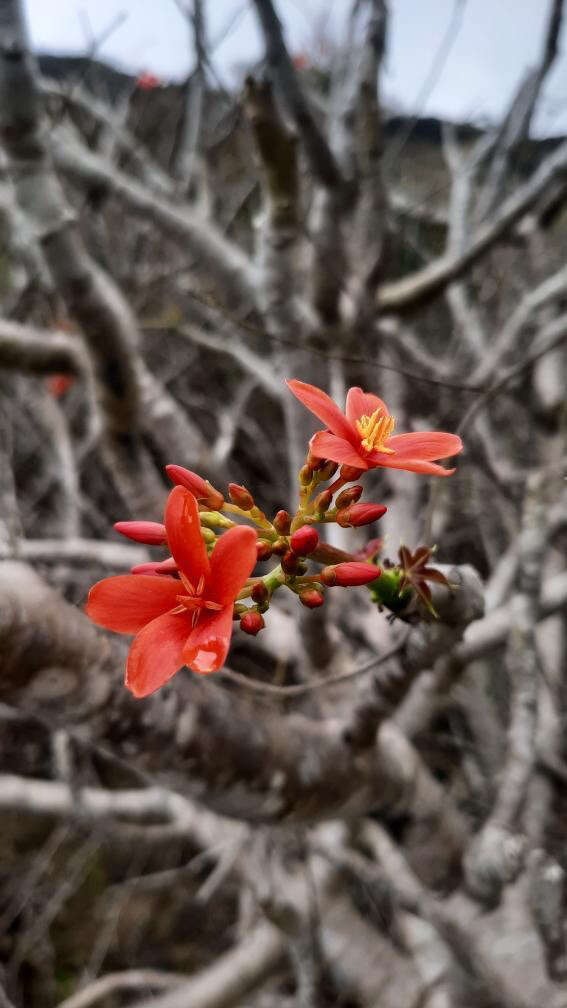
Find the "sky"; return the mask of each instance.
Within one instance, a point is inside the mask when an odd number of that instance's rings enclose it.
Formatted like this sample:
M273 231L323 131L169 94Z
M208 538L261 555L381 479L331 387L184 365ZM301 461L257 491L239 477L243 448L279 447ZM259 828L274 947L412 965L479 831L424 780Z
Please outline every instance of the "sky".
M542 40L549 0L390 0L390 32L383 81L384 92L394 108L460 121L493 122L499 118L524 71L536 60ZM132 72L151 71L165 81L183 79L193 62L190 33L175 0L24 0L32 42L36 51L58 53L85 53L93 37L100 39L122 13L125 19L98 45L97 57ZM222 80L234 83L238 70L261 57L262 47L254 12L247 0L205 0L208 36L214 47L214 63ZM322 21L327 18L331 35L340 41L350 0L275 0L291 53L312 54ZM567 134L567 52L562 50L546 85L534 130L539 135ZM438 72L431 78L443 38L449 33L451 40ZM567 51L567 30L564 26L559 47ZM190 0L178 0L181 7Z

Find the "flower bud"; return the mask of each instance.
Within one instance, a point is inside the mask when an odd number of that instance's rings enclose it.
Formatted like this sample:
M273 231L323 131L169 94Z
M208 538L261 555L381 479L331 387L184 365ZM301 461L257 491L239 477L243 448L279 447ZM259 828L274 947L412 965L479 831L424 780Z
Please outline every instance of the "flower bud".
M372 564L352 561L326 567L320 572L320 576L322 583L329 587L337 586L342 587L358 586L367 584L377 579L380 575L380 568Z
M270 543L264 540L258 540L256 545L257 551L257 557L258 561L262 561L266 560L270 558L272 554L272 548Z
M244 511L250 511L254 506L254 499L248 490L244 487L233 483L229 483L228 488L229 496L232 503Z
M265 585L263 581L258 581L252 588L251 593L251 597L255 603L263 603L268 598L269 594L268 590Z
M338 468L338 464L332 461L328 461L320 470L319 474L319 478L321 482L329 480L336 472Z
M332 499L332 493L328 488L317 495L313 503L315 513L325 513L331 505Z
M263 617L258 613L254 611L250 611L241 616L240 623L240 629L254 637L265 625Z
M288 511L284 510L279 510L275 516L272 523L280 535L288 535L290 530L291 518Z
M123 521L114 524L114 529L119 533L129 539L148 545L163 545L167 542L166 535L166 530L164 525L159 523L147 521Z
M301 556L307 556L316 549L319 542L319 537L317 532L312 526L304 525L295 531L291 536L290 542L292 550L297 554Z
M175 574L178 569L177 564L173 557L171 557L166 560L161 562L149 562L137 565L131 568L131 574Z
M297 554L291 550L288 549L281 559L281 567L284 572L289 575L295 575L297 572L299 562L299 558Z
M308 465L304 465L300 470L298 475L300 484L306 486L311 482L312 478L312 470Z
M337 522L340 526L345 528L350 526L357 527L366 525L379 519L387 512L386 506L369 503L355 503L339 511L336 518Z
M229 529L234 527L235 523L225 515L222 514L217 511L199 511L199 519L201 526L212 529L219 528Z
M281 537L271 544L271 549L274 554L278 556L282 556L289 550L289 546L287 540Z
M340 475L342 479L346 482L350 482L356 480L361 476L364 471L358 468L345 464L342 464L340 471Z
M224 503L224 496L208 482L197 474L178 465L166 465L165 470L169 478L174 484L183 486L191 492L195 496L197 500L205 502L207 506L213 510L217 510L221 509Z
M217 538L213 530L205 526L201 526L201 535L205 543L210 545L215 543Z
M324 602L324 597L321 592L313 588L309 589L306 589L299 593L299 601L306 607L312 609L320 607Z
M306 461L306 465L313 471L317 471L323 468L326 464L326 460L322 458L316 457L312 452L310 447L307 452Z
M356 503L360 498L363 492L363 487L359 483L349 488L344 489L336 498L336 506L341 509L347 507L351 504Z

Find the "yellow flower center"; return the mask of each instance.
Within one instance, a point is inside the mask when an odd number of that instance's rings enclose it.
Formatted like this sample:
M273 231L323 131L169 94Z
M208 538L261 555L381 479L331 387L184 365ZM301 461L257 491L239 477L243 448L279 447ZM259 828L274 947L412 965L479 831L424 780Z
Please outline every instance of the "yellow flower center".
M355 422L356 428L361 438L361 446L368 452L381 452L389 454L393 454L394 450L385 446L385 443L392 433L395 422L392 417L384 413L381 409L377 409L371 416L364 415Z

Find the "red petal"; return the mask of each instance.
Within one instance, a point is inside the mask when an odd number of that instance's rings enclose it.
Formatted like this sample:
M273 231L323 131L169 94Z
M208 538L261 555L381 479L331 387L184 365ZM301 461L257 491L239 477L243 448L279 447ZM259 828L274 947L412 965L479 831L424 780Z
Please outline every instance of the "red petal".
M437 464L419 459L403 458L393 455L377 453L368 457L369 468L379 467L383 467L430 475L442 476L443 477L449 476L455 472L455 468L446 469Z
M387 447L395 452L398 458L406 458L414 460L432 461L446 458L459 453L463 447L461 439L457 436L449 433L432 431L408 433L393 436L387 439Z
M186 613L174 614L169 612L148 623L136 636L130 649L126 665L125 685L137 697L144 697L158 689L174 675L183 664L182 651L191 629Z
M145 575L121 575L104 579L93 586L90 590L85 609L91 620L99 625L116 632L135 633L152 620L176 606L176 597L180 589L180 581L171 577L156 575L149 577Z
M219 612L201 617L195 629L190 633L183 650L182 661L196 673L205 674L216 671L223 666L230 644L233 625L233 612L231 604Z
M297 380L288 380L287 385L297 398L335 434L353 444L358 443L360 439L352 426L333 400L319 388Z
M210 568L209 591L206 597L211 597L223 605L232 603L251 574L257 561L257 537L253 529L246 526L240 526L231 529L220 536L215 545L210 558Z
M350 423L354 425L355 421L364 415L371 416L375 411L379 409L383 411L385 415L389 415L388 410L384 402L379 398L371 393L366 393L359 387L353 387L348 390L346 401L346 415Z
M318 457L328 459L341 464L346 464L365 471L368 467L366 459L359 454L350 442L328 431L319 431L310 439L310 447L313 454Z
M166 504L164 517L169 547L171 552L179 567L195 587L203 575L206 581L209 577L210 567L204 542L202 537L197 503L193 494L179 484L170 493Z

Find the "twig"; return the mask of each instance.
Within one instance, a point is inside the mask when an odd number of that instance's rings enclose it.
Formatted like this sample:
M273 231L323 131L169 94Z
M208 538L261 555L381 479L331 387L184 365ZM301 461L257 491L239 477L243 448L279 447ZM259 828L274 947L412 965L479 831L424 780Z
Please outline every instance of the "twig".
M303 696L313 691L332 687L340 683L349 681L367 674L401 652L405 642L405 637L399 643L383 654L376 657L362 667L326 678L295 685L285 686L277 686L247 677L224 666L221 673L224 677L240 685L258 692L279 697L283 699Z
M151 988L159 990L179 987L188 982L185 975L150 969L131 969L119 972L109 973L83 987L77 992L58 1004L57 1008L87 1008L101 1000L123 991L145 992Z
M505 200L500 209L490 220L480 226L472 233L465 249L460 254L446 253L423 268L399 280L387 283L378 288L375 305L379 311L406 311L436 296L446 285L462 276L530 210L555 180L564 178L567 172L567 143L562 143L534 172L529 180L517 188L515 192Z
M340 170L332 153L317 123L304 94L284 41L281 25L271 0L253 0L264 37L267 64L301 138L312 170L322 185L328 188L339 188L343 182Z
M467 885L472 894L484 901L492 904L498 901L502 887L513 879L521 868L525 845L519 820L535 758L535 736L538 695L539 663L535 638L536 610L540 589L541 570L545 543L545 526L541 476L537 473L529 478L526 493L520 551L520 590L511 603L511 625L509 633L506 663L513 691L508 738L508 750L493 810L469 849L464 862Z

